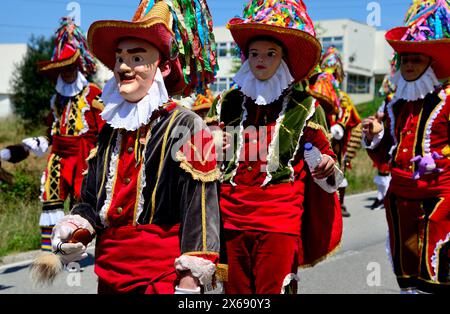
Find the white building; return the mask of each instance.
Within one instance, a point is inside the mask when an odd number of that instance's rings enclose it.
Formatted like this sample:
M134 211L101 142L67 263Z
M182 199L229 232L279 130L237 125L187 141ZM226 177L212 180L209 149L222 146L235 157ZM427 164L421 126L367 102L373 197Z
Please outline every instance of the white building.
M13 76L15 65L20 63L25 55L26 54L27 46L26 44L0 44L0 49L2 57L0 59L0 118L9 116L12 112L12 106L10 98L11 94L10 82Z
M317 35L323 46L324 50L330 45L334 45L341 51L344 65L345 79L343 83L343 90L349 93L355 103L359 103L372 100L385 74L389 72L390 68L389 61L392 55L393 51L384 39L385 31L377 31L376 28L348 19L340 19L338 20L324 20L316 22L316 27ZM218 60L220 69L217 75L216 83L211 86L213 91L218 92L228 88L232 82L233 73L233 56L230 51L234 48L233 40L229 30L225 27L215 27L214 34L217 42Z

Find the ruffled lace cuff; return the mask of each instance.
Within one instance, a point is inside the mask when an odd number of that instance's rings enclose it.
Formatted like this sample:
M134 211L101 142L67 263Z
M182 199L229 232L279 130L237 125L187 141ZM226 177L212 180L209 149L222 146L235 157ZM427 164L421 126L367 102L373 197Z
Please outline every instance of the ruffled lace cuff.
M376 134L369 145L366 141L366 137L363 132L362 141L362 147L366 149L372 150L376 148L378 146L382 139L384 135L384 127L383 130L379 133L377 135Z
M211 283L216 268L215 264L208 260L199 257L186 255L183 255L175 260L174 266L177 271L183 271L190 270L193 276L196 277L203 286Z

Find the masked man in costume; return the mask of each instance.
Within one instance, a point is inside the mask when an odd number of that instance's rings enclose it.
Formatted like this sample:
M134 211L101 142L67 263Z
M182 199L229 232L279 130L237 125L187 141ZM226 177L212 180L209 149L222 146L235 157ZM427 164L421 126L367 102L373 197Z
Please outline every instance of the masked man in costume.
M450 275L449 271L450 255L450 136L449 130L450 104L449 91L444 89L438 80L448 78L450 74L450 63L448 57L450 53L450 8L447 1L415 1L407 13L405 27L397 27L387 32L385 38L399 56L399 71L395 74L393 82L397 87L394 97L387 105L387 119L384 127L374 116L363 120L364 142L370 154L381 162L390 161L392 178L385 200L386 215L389 228L389 241L395 275L402 292L407 293L425 292L429 293L450 291Z
M357 111L353 103L348 94L340 89L340 108L338 113L332 116L330 129L332 136L332 143L333 149L337 156L338 161L345 175L347 169L351 169L351 161L355 156L357 151L360 147L361 137L361 120ZM321 67L324 72L332 73L339 85L343 83L344 75L343 66L340 53L335 47L330 46L323 55L321 61ZM351 216L344 205L345 191L348 183L345 178L339 188L339 192L342 214L345 218Z
M224 130L237 140L230 142L223 166L222 183L220 189L220 201L228 267L228 278L225 284L225 293L262 294L266 293L275 294L296 291L298 267L315 264L337 248L340 242L342 229L342 219L336 191L329 194L320 188L313 180L330 178L338 181L339 170L335 165L335 156L326 135L325 127L319 123L325 119L315 114L315 100L297 83L307 78L320 58L321 45L315 37L314 28L302 1L250 1L244 11L244 17L231 19L227 26L246 60L234 78L237 87L225 92L209 111L209 120L224 124ZM310 173L303 157L305 142L310 142L322 152L323 158L319 166Z
M170 99L169 95L189 94L194 87L204 87L213 80L216 67L211 18L206 3L202 1L142 1L132 21L98 21L92 24L88 33L89 44L95 56L114 72L114 77L104 86L103 97L105 107L102 116L106 123L100 135L97 153L89 161L89 168L83 184L82 202L72 209L71 215L55 227L52 243L58 254L62 253L65 263L79 259L86 255L84 244L66 242L79 226L96 235L95 273L99 276L98 293L199 293L202 286L209 284L214 273L219 250L219 213L216 181L219 175L215 159L214 145L209 130L199 117ZM181 22L194 17L195 23L188 28ZM202 19L198 20L197 10L202 10ZM197 32L198 27L204 30L201 34Z
M87 167L86 160L91 150L95 147L98 135L104 123L100 116L103 105L99 98L101 91L97 86L87 80L96 72L95 60L88 49L85 37L81 29L68 17L63 17L59 28L56 33L55 46L51 60L39 62L38 67L40 72L56 83L56 93L50 100L51 112L47 119L48 130L47 135L25 139L22 144L6 148L0 152L1 158L13 162L18 162L27 157L29 151L40 157L51 147L46 168L42 177L41 197L43 208L39 222L42 233L41 249L45 251L51 251L51 234L53 226L64 216L64 202L69 198L72 204L79 200L83 174Z

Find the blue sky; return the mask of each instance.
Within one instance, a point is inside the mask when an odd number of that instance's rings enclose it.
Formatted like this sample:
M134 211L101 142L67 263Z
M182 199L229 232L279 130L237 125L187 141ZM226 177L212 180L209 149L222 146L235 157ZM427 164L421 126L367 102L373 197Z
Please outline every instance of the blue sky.
M65 0L2 0L0 12L0 43L26 43L32 34L50 36L57 28L59 18L71 12L67 8L68 4L72 2L79 3L81 10L81 27L86 33L92 21L104 19L130 20L139 2L138 0L79 0L75 1ZM401 25L403 17L411 1L407 0L304 0L312 20L347 18L366 23L368 14L367 5L372 2L380 4L380 29L388 29L392 27ZM240 0L207 0L212 14L215 26L225 25L230 18L240 14L246 1Z

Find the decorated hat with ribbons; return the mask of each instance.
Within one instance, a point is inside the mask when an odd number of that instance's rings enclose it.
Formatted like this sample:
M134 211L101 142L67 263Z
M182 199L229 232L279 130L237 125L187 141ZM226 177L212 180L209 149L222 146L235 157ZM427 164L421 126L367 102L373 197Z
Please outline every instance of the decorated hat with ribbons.
M450 76L450 61L448 56L450 55L450 3L445 0L425 0L419 1L415 0L407 12L404 22L406 26L393 28L386 33L385 38L398 55L406 53L416 53L426 55L433 59L432 67L438 79L443 79Z
M74 23L70 17L63 17L60 21L60 26L56 32L56 36L54 42L55 46L50 60L47 60L38 62L38 71L51 78L56 79L62 69L71 65L76 64L78 65L80 71L85 75L93 75L96 71L96 66L94 57L88 49L88 47L85 36L82 30Z
M342 84L344 77L344 72L341 54L337 48L333 46L329 46L322 56L320 64L322 70L329 73L333 74L338 83Z

